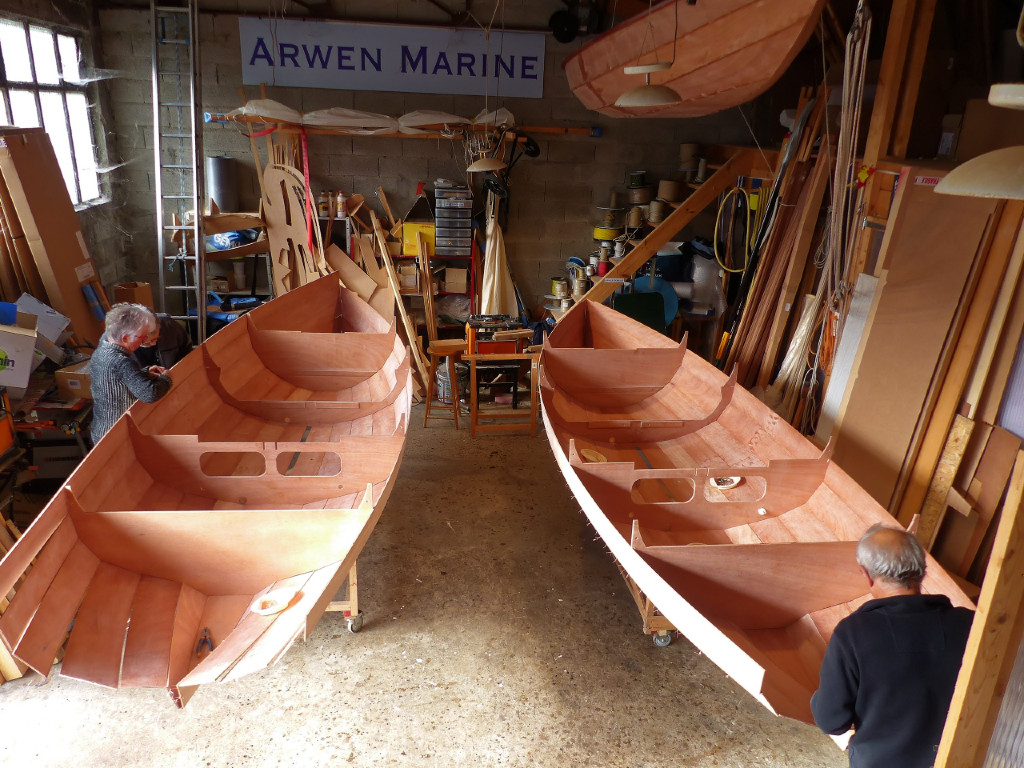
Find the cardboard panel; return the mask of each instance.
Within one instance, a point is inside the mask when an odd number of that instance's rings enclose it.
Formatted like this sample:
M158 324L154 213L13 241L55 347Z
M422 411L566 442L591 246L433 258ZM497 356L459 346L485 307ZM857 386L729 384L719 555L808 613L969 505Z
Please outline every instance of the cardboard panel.
M0 170L52 307L70 319L75 333L93 344L97 343L103 331L103 322L97 319L82 292L82 285L98 279L83 237L78 218L67 192L57 160L47 135L41 128L27 129L5 129L0 132Z

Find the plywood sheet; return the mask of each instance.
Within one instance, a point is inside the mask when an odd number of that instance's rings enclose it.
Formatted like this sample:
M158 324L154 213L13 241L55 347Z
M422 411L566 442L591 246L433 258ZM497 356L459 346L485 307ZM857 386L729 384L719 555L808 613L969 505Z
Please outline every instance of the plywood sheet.
M103 331L103 323L95 317L81 290L82 285L98 278L88 253L77 216L68 194L53 150L48 137L42 129L4 129L0 135L0 168L51 306L71 319L71 325L77 335L96 345Z
M849 384L837 424L834 460L884 506L889 504L933 376L984 233L998 201L937 195L933 187L942 174L913 169L898 193L895 216L882 258L888 271L885 283L876 296L870 323L860 343L858 367Z

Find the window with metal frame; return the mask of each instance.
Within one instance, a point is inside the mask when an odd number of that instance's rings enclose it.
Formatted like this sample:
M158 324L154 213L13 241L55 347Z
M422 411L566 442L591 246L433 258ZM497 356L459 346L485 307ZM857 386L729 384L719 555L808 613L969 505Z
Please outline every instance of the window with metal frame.
M89 95L89 85L83 77L82 35L26 21L0 17L0 126L43 127L50 138L72 201L76 205L94 201L102 196Z

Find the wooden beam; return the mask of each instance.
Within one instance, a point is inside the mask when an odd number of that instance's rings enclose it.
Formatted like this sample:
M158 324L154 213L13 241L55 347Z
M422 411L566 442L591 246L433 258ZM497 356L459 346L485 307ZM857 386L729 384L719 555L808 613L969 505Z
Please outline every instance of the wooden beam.
M602 303L622 286L622 281L632 275L675 235L698 215L721 194L734 184L737 176L749 174L752 159L756 154L756 150L742 149L729 157L716 172L662 222L585 294L584 299Z
M935 768L975 768L984 762L1004 693L1024 631L1024 518L1020 511L1024 503L1024 451L1017 457L978 605L935 763Z
M879 76L864 153L864 163L872 166L879 157L888 156L898 108L905 86L903 80L905 74L907 58L914 30L915 14L920 0L895 0L892 4ZM933 0L924 0L933 4Z
M370 215L373 228L380 250L386 276L394 295L399 316L406 335L408 344L414 365L414 369L425 387L429 379L429 366L423 357L423 353L419 343L415 327L412 323L401 297L400 283L397 276L388 250L386 238L376 214L371 210Z
M921 0L917 6L912 27L901 85L901 91L891 137L889 152L889 156L901 159L905 158L924 66L937 0Z

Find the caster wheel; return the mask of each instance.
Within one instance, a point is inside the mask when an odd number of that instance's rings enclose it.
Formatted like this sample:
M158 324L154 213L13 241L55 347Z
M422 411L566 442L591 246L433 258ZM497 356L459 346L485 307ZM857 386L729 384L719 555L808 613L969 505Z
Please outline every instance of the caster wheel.
M657 634L653 635L653 640L655 645L660 648L668 647L672 641L672 633L666 633L664 634Z
M347 627L350 632L357 633L362 629L364 620L361 610L358 615L347 618Z

